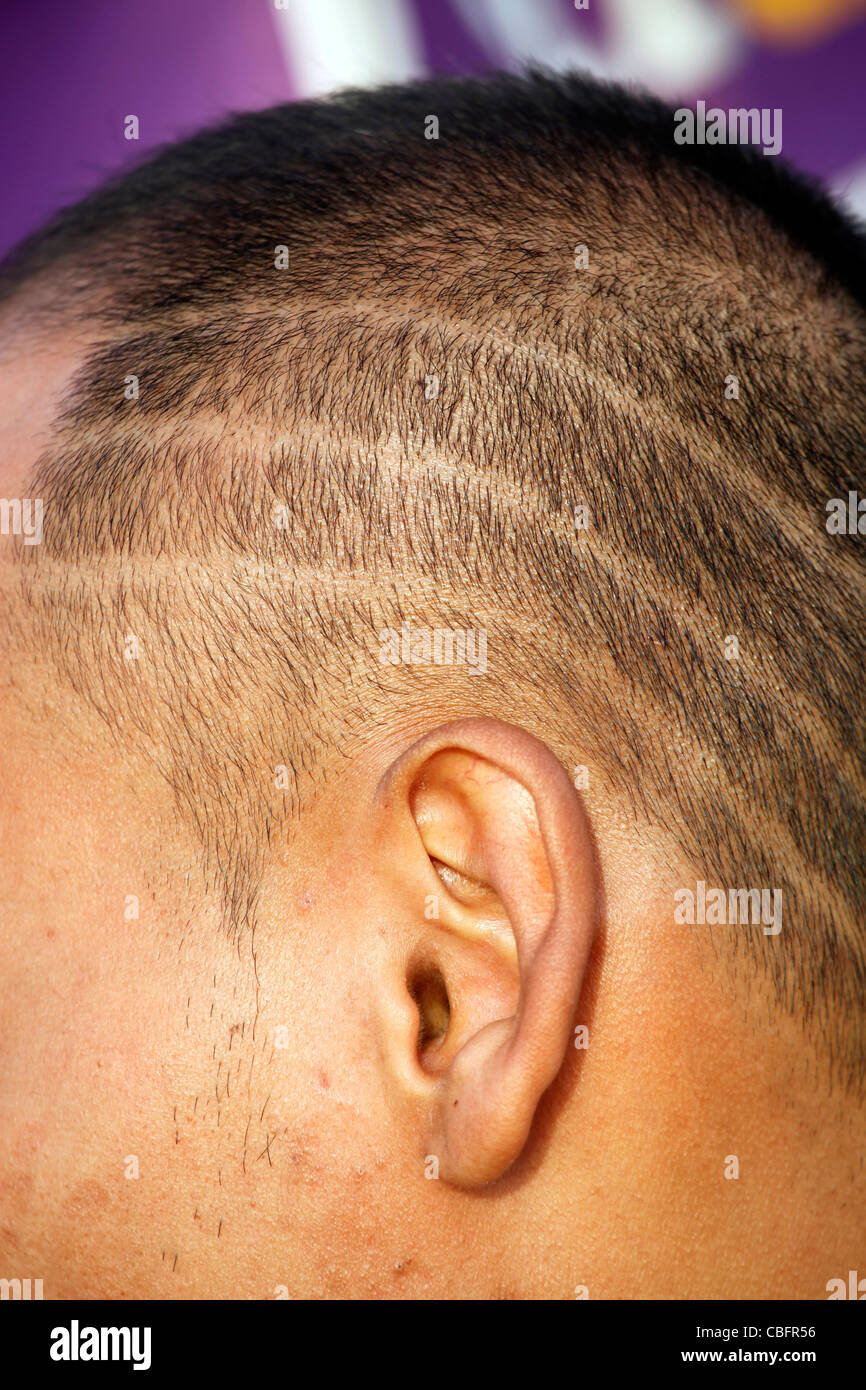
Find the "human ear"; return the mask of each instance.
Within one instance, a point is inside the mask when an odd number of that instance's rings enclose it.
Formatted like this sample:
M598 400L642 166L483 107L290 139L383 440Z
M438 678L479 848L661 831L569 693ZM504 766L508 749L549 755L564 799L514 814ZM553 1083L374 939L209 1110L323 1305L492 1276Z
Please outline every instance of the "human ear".
M567 1052L599 912L599 888L594 846L583 804L563 767L543 743L518 727L495 719L473 718L441 726L409 747L391 767L376 791L388 845L389 827L398 846L396 873L406 875L408 915L399 986L415 1008L392 1010L391 1070L415 1096L425 1155L438 1158L440 1178L469 1189L494 1182L516 1161L526 1145L539 1101L560 1070Z

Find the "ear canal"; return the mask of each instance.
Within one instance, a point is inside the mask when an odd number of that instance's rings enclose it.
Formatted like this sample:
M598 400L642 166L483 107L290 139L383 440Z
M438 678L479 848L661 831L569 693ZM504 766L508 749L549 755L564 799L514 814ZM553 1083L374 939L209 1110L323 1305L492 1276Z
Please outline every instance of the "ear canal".
M415 1001L419 1014L418 1053L422 1061L430 1047L446 1037L450 1021L450 1005L445 981L438 967L420 967L411 973L408 985L410 994Z

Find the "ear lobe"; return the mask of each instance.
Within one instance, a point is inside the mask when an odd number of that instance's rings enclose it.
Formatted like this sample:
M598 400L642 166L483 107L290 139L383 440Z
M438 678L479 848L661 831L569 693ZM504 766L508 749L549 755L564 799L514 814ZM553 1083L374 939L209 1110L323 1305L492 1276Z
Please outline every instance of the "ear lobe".
M516 1161L528 1140L538 1102L561 1068L568 1047L598 915L599 899L594 849L582 802L561 765L541 742L516 727L491 719L470 719L442 727L407 751L388 779L389 796L398 789L407 797L426 853L437 864L449 907L442 922L429 922L424 950L435 963L449 994L451 1027L429 1071L427 1153L438 1156L440 1177L467 1189L493 1183Z

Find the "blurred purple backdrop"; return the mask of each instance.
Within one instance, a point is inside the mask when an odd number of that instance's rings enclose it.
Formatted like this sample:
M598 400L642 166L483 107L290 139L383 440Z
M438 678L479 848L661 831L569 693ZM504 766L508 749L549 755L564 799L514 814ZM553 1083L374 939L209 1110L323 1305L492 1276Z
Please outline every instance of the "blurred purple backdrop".
M802 168L822 176L866 217L866 129L863 90L866 73L866 21L826 15L834 0L795 0L788 25L783 0L589 0L588 10L576 10L574 0L285 0L216 0L148 0L147 5L115 0L5 0L0 20L4 75L0 96L0 254L57 208L74 200L115 170L151 149L235 110L251 109L348 85L373 83L436 71L465 72L516 65L530 56L560 68L576 65L636 82L691 104L700 96L711 105L783 108L784 155ZM140 141L124 139L124 117L134 113L140 120ZM776 16L772 30L758 29L749 16L763 8ZM811 10L815 21L805 37L793 18Z

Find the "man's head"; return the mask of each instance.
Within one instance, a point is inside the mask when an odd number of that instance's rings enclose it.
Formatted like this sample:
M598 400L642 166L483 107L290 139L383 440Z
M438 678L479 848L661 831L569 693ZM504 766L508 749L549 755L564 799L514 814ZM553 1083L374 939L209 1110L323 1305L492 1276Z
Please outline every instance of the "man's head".
M49 1218L70 1246L78 1208L109 1208L125 1245L101 1281L151 1292L561 1294L587 1284L592 1295L756 1293L731 1253L756 1220L775 1249L803 1177L841 1190L862 1137L864 934L863 539L828 533L826 503L863 486L866 260L861 236L815 191L761 154L676 144L667 108L577 79L535 76L430 83L257 112L175 146L71 210L15 253L0 276L4 387L3 495L43 499L42 543L2 542L8 760L3 823L18 856L3 949L17 978L4 1031L21 1037L27 1016L59 1017L75 1064L42 1045L58 1106L93 1116L71 1160L22 1037L11 1070L18 1146L41 1145L29 1205L37 1226L59 1164L73 1175ZM822 1262L845 1256L845 1190L775 1256L789 1292L823 1294ZM541 1262L535 1252L540 1228L557 1247Z

